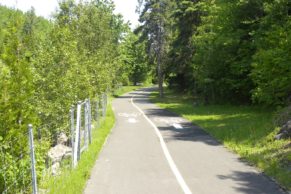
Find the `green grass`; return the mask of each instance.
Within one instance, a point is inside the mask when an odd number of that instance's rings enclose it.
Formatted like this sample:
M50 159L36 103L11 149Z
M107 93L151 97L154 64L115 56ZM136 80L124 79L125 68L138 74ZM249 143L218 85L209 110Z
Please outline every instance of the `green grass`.
M98 157L100 151L103 145L115 122L114 114L112 110L111 104L109 103L105 119L102 120L98 129L93 130L92 135L92 143L89 147L87 151L86 151L81 155L81 159L75 169L62 169L61 175L55 177L49 176L44 178L41 182L41 188L42 188L50 193L54 194L58 193L67 194L82 194L85 187L87 181L90 176L91 171ZM127 86L119 89L115 95L118 96L128 92L136 89L141 86Z
M180 115L205 129L210 134L222 143L228 148L241 156L251 164L256 166L268 175L272 177L280 184L288 190L291 190L291 155L290 140L286 140L274 141L274 136L279 129L273 126L272 118L274 113L274 110L259 107L224 105L195 106L192 98L167 91L164 99L159 98L157 92L152 93L151 99L161 107L167 109Z

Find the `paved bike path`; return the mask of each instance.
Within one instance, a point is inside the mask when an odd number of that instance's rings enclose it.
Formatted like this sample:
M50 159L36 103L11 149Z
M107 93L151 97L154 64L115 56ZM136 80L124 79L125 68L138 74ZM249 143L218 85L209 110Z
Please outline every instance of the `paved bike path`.
M264 193L277 194L284 193L273 181L259 173L256 169L239 160L238 156L230 152L201 129L188 121L174 114L160 108L149 102L148 96L152 89L150 88L129 93L114 100L113 105L116 118L116 124L97 160L84 192L86 194L181 194L179 193L215 194L219 193L226 194L238 193L257 194Z

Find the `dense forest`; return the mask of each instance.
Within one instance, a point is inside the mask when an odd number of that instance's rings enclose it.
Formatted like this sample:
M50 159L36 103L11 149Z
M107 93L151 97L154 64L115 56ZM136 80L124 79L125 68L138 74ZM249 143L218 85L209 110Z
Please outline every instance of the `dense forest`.
M151 62L157 65L157 75L171 87L194 95L203 103L223 103L227 102L243 104L260 104L270 106L278 106L290 103L291 93L291 67L290 52L291 46L290 42L291 8L290 1L286 0L273 1L261 0L256 1L244 0L227 1L223 0L214 1L206 0L140 0L141 7L140 12L140 19L141 25L135 32L141 34L140 41L146 42L148 51L151 55Z

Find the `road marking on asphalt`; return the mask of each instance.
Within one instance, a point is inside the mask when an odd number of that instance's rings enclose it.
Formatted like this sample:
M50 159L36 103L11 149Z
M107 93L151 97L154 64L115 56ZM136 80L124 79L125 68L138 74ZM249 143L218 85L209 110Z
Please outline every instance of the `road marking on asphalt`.
M168 124L166 125L172 126L177 129L183 129L182 125L178 123L181 123L182 121L182 119L176 118L170 118L168 119L156 117L155 116L154 121L158 122L162 122Z
M122 112L124 113L118 113L118 116L124 117L128 117L126 118L131 117L137 117L141 115L141 113L126 113Z
M174 128L175 127L177 129L183 129L183 128L180 124L174 123L172 124Z
M133 95L131 99L131 103L143 116L151 125L154 128L157 135L160 141L161 146L165 156L168 162L170 167L178 182L185 194L192 194L192 193L185 181L172 158L164 140L159 130L156 126L145 114L134 102L133 100L135 96Z
M134 118L129 118L128 121L130 123L137 123L139 121Z

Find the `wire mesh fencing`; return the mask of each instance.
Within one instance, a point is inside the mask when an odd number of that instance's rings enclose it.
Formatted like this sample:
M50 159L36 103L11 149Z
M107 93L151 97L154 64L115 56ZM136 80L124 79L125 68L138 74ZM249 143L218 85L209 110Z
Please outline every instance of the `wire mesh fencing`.
M0 147L0 156L1 160L0 171L0 189L1 193L5 194L16 193L37 193L37 178L36 169L35 148L35 144L33 130L32 125L29 125L26 132L17 137L13 136L12 137L2 141Z
M101 121L106 115L107 99L107 94L103 94L93 100L88 99L79 102L75 105L73 105L69 111L69 118L66 125L59 131L65 131L59 133L55 145L48 141L51 137L43 130L52 127L48 124L47 126L37 126L29 125L25 133L18 137L12 137L6 140L0 139L0 193L4 194L27 193L48 193L49 191L39 189L37 181L45 179L45 177L56 176L61 174L61 169L64 168L74 169L78 164L82 157L82 153L86 151L92 142L92 130L96 130Z

